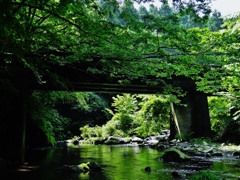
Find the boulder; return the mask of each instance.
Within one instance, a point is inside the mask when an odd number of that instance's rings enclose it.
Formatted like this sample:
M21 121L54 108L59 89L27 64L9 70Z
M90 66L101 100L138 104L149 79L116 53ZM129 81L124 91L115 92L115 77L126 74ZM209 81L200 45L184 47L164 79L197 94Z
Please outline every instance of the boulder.
M147 172L151 172L152 171L150 167L149 166L143 169Z
M223 153L221 152L215 152L211 154L213 155L212 156L222 157L223 155Z
M89 169L90 172L94 172L102 170L101 169L100 165L95 162L88 162L87 165Z
M173 171L171 174L173 178L174 176L174 179L180 179L184 178L185 180L184 176L185 178L184 174L181 173L176 171Z
M234 156L240 156L240 151L236 151L231 154Z
M94 162L88 162L86 163L82 163L82 164L69 167L70 168L70 172L73 173L80 173L95 172L100 171L101 169L100 165Z
M120 144L120 142L123 140L120 138L111 136L109 137L108 138L108 139L103 143L107 145Z
M175 148L168 148L170 149L166 149L164 153L161 157L161 159L167 162L184 162L190 160L190 157L184 153L179 150Z
M153 137L149 137L145 139L144 140L145 145L151 145L149 146L157 145L159 141L157 137L158 136L151 136Z
M78 140L74 140L73 143L75 145L79 145L79 141Z
M143 139L142 139L138 137L133 137L132 140L132 142L141 143L143 143Z
M108 139L99 138L95 140L94 143L95 145L104 144L104 142Z

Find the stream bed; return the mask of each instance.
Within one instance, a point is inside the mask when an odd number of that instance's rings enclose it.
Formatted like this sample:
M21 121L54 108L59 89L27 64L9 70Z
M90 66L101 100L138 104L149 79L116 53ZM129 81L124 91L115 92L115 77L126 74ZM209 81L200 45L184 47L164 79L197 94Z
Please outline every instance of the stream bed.
M1 172L0 179L5 179L44 180L150 180L171 180L175 179L172 174L174 172L178 172L184 174L189 174L197 172L198 168L203 168L214 172L225 179L236 180L240 178L240 158L226 157L219 157L209 158L205 161L198 160L198 157L195 157L195 161L199 163L182 165L180 164L168 163L157 160L157 157L161 156L164 153L151 148L134 145L78 145L69 147L62 145L55 148L41 148L28 150L26 154L26 163L20 167L12 168L8 168ZM68 166L75 165L88 162L93 161L97 163L102 167L102 171L93 173L70 173ZM147 166L151 168L151 173L144 170Z

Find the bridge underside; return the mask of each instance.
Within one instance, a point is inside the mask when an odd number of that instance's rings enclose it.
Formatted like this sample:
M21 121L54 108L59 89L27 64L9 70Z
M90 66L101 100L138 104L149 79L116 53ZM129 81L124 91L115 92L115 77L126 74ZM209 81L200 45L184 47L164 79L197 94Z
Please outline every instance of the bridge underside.
M131 84L125 85L117 83L109 83L103 82L105 83L97 82L71 82L69 86L67 88L58 86L54 86L50 84L46 83L38 84L34 84L29 87L29 89L38 90L42 90L63 91L73 91L92 92L113 93L122 93L143 94L162 94L164 91L165 85L161 84L157 85L153 85L135 84ZM182 89L182 90L187 91L195 92L195 89L190 83L183 87L176 85L173 83L171 83L172 87Z
M41 84L32 84L30 88L41 90L59 90L78 91L91 92L114 93L121 93L144 94L161 94L165 92L167 86L170 86L174 88L178 88L186 92L186 96L181 98L181 103L186 105L185 106L177 105L173 105L172 113L175 113L175 118L176 119L172 118L171 129L171 138L173 138L176 134L180 133L190 137L192 135L196 137L201 136L208 136L210 133L210 121L208 109L207 95L196 91L196 85L194 81L188 78L181 76L176 76L169 79L163 79L151 77L145 78L144 81L140 79L134 80L130 82L126 83L118 83L124 81L121 79L115 79L101 75L96 75L90 74L86 71L82 70L82 71L64 67L59 67L54 69L56 74L62 74L63 77L68 80L68 84L67 89L62 88L58 86L54 86L54 82L47 81ZM157 85L150 85L145 82L157 82Z
M181 133L190 135L193 133L195 137L210 133L210 124L208 108L207 97L206 95L195 91L196 89L195 82L190 79L183 77L174 77L171 79L153 79L153 81L160 82L156 85L150 85L140 80L135 80L130 83L120 84L121 79L111 79L107 77L92 75L86 72L82 73L77 72L72 69L65 69L65 67L54 68L54 73L61 74L66 83L62 86L61 86L51 78L43 77L41 83L37 83L35 77L28 74L19 77L17 82L19 89L23 91L23 97L20 98L19 105L19 113L15 115L19 120L14 124L22 129L18 134L18 141L19 147L16 147L21 154L19 160L22 161L24 152L25 144L26 113L26 103L25 98L26 94L26 90L39 90L62 91L75 91L102 92L123 93L146 94L162 94L166 86L170 85L175 88L179 88L187 92L187 95L181 99L183 104L187 104L184 106L174 105L174 111L176 115L171 124L171 135L173 139L177 132L175 127L179 127Z
M21 73L21 77L18 77L18 83L20 88L24 85L26 89L35 90L42 90L65 91L73 91L104 92L123 93L150 94L163 93L167 86L171 86L175 88L179 88L185 91L195 91L196 89L195 82L188 78L182 76L178 76L170 78L164 78L148 77L131 80L131 77L119 78L121 77L111 77L107 74L94 74L87 71L87 65L77 68L74 66L71 67L67 66L56 66L50 67L52 74L43 76L42 75L41 80L36 80L36 77L30 72L26 74ZM56 75L58 76L56 79Z

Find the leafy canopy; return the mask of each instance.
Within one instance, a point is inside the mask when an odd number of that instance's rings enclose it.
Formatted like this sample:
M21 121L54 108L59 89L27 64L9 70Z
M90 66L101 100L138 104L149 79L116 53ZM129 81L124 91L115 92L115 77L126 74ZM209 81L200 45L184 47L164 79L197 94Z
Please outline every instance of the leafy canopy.
M210 12L209 1L205 0L172 0L173 10L167 0L161 1L163 4L159 11L152 4L151 11L147 12L141 7L141 14L134 8L133 1L126 0L121 3L117 1L61 0L45 0L41 1L25 0L10 1L1 1L1 15L0 22L2 26L0 33L1 83L5 85L7 81L18 87L36 80L39 84L50 83L67 87L66 80L58 73L53 70L53 66L70 67L75 70L82 66L88 66L78 71L85 71L116 79L120 82L126 81L130 83L135 79L140 79L146 83L158 84L157 77L163 84L166 79L171 79L177 76L184 76L196 81L198 90L211 93L215 93L219 91L229 91L234 92L239 91L239 55L238 51L239 45L238 41L239 35L239 16L227 23L223 32L212 32L207 29L195 28L188 28L182 25L184 15L190 15L194 21L204 23ZM149 77L155 77L150 82ZM171 93L170 89L165 93ZM141 0L136 2L146 2Z

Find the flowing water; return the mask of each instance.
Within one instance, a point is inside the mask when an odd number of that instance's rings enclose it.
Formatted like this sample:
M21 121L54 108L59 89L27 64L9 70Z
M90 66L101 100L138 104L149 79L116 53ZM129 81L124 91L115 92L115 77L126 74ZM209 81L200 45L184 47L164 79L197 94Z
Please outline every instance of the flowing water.
M7 179L14 180L12 179L37 180L173 180L171 173L175 171L184 173L188 173L190 170L185 170L177 164L173 164L165 163L156 159L164 153L153 149L145 147L133 146L118 146L96 145L78 145L80 146L69 147L65 146L57 148L48 149L28 150L26 154L26 164L15 169L8 169L0 174L0 179ZM226 160L215 159L209 169L215 172L219 175L225 176L225 179L235 180L239 178L240 174L239 170L240 166L240 159L224 159ZM95 173L70 173L67 166L72 165L76 165L88 162L93 161L101 165L103 171ZM148 166L153 170L149 173L143 170Z

